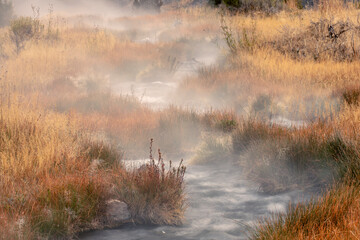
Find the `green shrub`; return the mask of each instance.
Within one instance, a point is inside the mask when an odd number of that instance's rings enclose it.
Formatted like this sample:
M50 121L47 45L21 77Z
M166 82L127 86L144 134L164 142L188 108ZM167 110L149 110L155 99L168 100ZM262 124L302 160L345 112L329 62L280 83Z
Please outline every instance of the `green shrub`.
M2 27L8 25L13 15L13 7L11 3L6 0L0 0L0 27Z
M11 37L16 46L16 52L19 53L24 47L25 43L29 40L33 38L40 33L41 29L42 28L38 19L34 19L30 17L21 17L11 21L10 25L10 29Z

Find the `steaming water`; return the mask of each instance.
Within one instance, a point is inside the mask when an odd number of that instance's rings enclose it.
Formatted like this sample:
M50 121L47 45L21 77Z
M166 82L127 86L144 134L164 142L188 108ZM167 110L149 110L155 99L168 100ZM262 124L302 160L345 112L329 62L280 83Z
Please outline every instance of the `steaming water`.
M281 126L289 128L299 128L304 127L308 124L307 123L306 121L297 120L299 121L290 120L286 118L279 116L276 117L271 119L270 122L271 124L275 124Z
M184 225L176 227L172 226L137 226L133 224L126 224L119 228L92 232L81 235L81 239L91 240L100 239L116 239L137 240L156 239L187 240L192 239L196 240L207 239L246 239L249 227L253 226L258 220L272 214L286 211L289 202L304 201L310 197L302 191L295 191L274 195L266 195L259 193L255 184L245 179L238 166L226 164L218 165L190 165L185 176L186 188L188 195L188 208L186 212ZM132 94L141 99L143 103L147 103L160 108L167 106L171 100L171 94L175 91L180 80L188 75L195 74L199 67L211 65L215 63L220 51L214 51L216 46L214 45L198 52L187 60L182 62L176 72L170 78L151 81L135 81L131 79L119 82L112 88L123 94ZM292 121L282 118L274 119L273 123L290 127L302 125L305 123Z
M179 227L167 226L136 226L132 224L125 225L118 229L98 231L87 233L81 236L81 239L91 240L94 239L124 239L128 240L153 239L175 239L188 240L192 239L196 240L207 239L246 239L248 227L253 225L259 218L264 217L276 212L286 212L288 201L295 202L298 200L304 200L304 193L296 191L275 195L266 195L258 193L256 185L244 179L237 166L222 164L222 166L203 166L205 165L194 166L190 165L186 174L186 183L188 195L188 201L189 205L186 213L184 225Z
M149 239L189 240L214 239L246 239L249 227L253 226L260 218L268 216L272 214L286 211L288 203L306 200L304 192L295 191L274 195L266 195L259 193L257 185L245 179L238 166L222 163L218 165L189 165L185 178L188 201L188 208L185 214L185 223L181 226L137 226L133 224L126 224L119 228L92 232L81 235L81 239L122 239L131 240L140 239L144 240ZM196 74L199 68L216 64L222 51L217 44L204 40L203 46L195 49L190 41L185 54L186 58L180 60L178 67L173 73L154 79L113 79L111 88L114 92L132 95L139 98L144 103L154 108L163 108L172 103L172 96L175 92L180 81L186 77ZM134 40L140 44L157 43L159 34L154 33ZM283 118L273 119L272 123L290 127L303 125L301 122L293 122ZM199 110L204 109L204 104L197 102L189 107ZM137 161L138 165L145 162ZM182 101L183 106L187 101Z
M196 74L199 68L209 66L216 64L217 60L221 54L221 49L217 44L204 41L202 48L192 51L186 52L187 58L185 59L180 59L174 72L166 74L162 77L155 78L150 80L146 79L132 79L117 81L115 79L113 86L111 87L114 92L123 94L124 95L131 95L136 97L142 101L142 103L146 104L150 107L157 109L166 108L169 104L173 104L172 97L174 95L179 83L186 77ZM182 105L198 110L202 110L207 107L203 104L199 104L199 102L193 103L182 101ZM144 43L151 38L147 37L138 42ZM188 42L189 49L192 49L191 42ZM156 41L153 38L152 41Z

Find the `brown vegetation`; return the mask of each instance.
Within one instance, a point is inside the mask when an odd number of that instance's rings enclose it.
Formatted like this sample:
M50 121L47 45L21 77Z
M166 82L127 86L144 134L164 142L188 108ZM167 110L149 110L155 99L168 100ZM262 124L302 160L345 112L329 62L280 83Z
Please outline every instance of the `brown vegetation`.
M18 19L8 28L0 29L1 88L0 93L0 209L0 239L56 237L66 238L80 231L104 227L105 202L113 197L128 203L133 222L157 224L181 224L185 210L184 167L167 167L160 152L157 161L152 155L152 149L162 148L165 154L172 156L192 152L206 131L217 132L200 144L195 162L217 161L221 158L238 161L246 170L247 176L259 184L262 191L272 193L298 188L330 187L334 179L339 182L320 200L290 208L288 215L281 215L260 225L252 238L259 239L297 238L301 239L354 238L359 237L359 127L359 35L356 9L321 5L317 10L297 10L278 12L270 16L256 13L250 15L236 14L223 15L223 28L233 51L221 65L201 68L197 75L185 79L178 88L178 99L206 100L215 107L228 106L229 111L215 110L199 113L180 107L170 107L160 110L150 109L133 95L117 95L110 91L111 83L125 79L150 82L153 76L166 79L176 70L176 60L186 58L181 50L187 47L184 41L199 44L201 38L207 37L209 41L220 41L220 18L213 9L192 8L153 15L120 18L109 22L123 31L112 31L93 29L84 24L77 27L60 25L54 30L38 19ZM155 137L157 145L151 146L149 163L137 169L128 169L121 164L121 158L141 158L147 156L148 140ZM297 128L282 127L274 121L278 115L293 121L305 119L306 123ZM140 42L148 32L166 28L157 35L160 42ZM183 22L169 25L174 15ZM101 164L94 171L93 162L101 159ZM141 23L136 32L131 28Z
M119 197L121 199L129 205L134 220L139 223L156 224L165 224L178 225L182 223L186 206L184 192L184 176L186 169L182 164L182 160L177 168L173 168L171 160L168 167L167 165L166 167L159 148L158 153L158 158L156 161L152 155L153 138L151 139L150 148L150 162L142 166L138 169L131 170L125 174L121 180L117 180L116 184L120 186L116 193Z
M118 199L128 204L133 222L141 223L180 225L185 208L185 196L183 180L185 170L184 166L164 168L165 160L160 156L157 164L153 158L144 169L127 169L121 163L124 153L128 156L144 156L150 137L155 137L168 144L167 149L174 148L180 142L170 143L169 138L170 131L179 135L177 139L181 142L184 138L182 131L190 131L188 125L193 124L193 115L181 110L174 109L162 112L153 111L142 105L140 100L130 95L116 96L109 91L105 71L125 73L124 69L135 69L126 73L136 77L137 71L145 66L153 64L153 59L162 59L158 65L167 67L168 55L164 54L173 43L156 45L165 52L160 52L151 44L135 43L109 32L82 28L66 28L52 29L58 35L50 37L41 20L26 18L15 20L9 29L1 30L1 45L3 49L1 74L0 167L0 225L0 239L70 238L80 231L105 227L106 202L110 199ZM181 127L170 124L174 119L185 126ZM34 24L40 27L40 31L33 35ZM83 74L93 67L94 72ZM132 195L126 194L132 190ZM145 53L140 56L139 51Z

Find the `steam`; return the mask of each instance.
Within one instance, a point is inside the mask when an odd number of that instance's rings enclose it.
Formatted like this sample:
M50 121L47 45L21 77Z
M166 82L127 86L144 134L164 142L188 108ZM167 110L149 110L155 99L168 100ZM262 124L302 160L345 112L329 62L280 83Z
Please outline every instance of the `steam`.
M40 17L46 16L53 11L58 15L77 21L82 21L92 28L98 30L94 25L99 25L114 36L130 44L122 47L121 51L129 50L127 59L115 66L111 63L100 63L95 60L94 66L77 76L66 76L70 87L87 96L74 103L73 99L63 99L56 110L63 111L75 108L90 112L97 106L105 114L114 109L107 109L112 94L118 96L127 96L130 100L123 104L135 111L146 106L145 114L160 114L156 131L141 132L141 136L129 134L134 142L152 138L159 139L154 148L161 148L165 154L176 156L188 154L193 156L193 168L190 172L188 179L193 199L191 203L194 211L188 213L189 224L185 230L184 236L196 238L201 234L206 234L209 225L211 234L221 231L219 238L237 239L239 226L233 221L245 218L248 223L255 220L254 216L263 216L271 212L284 212L288 201L300 192L289 188L287 178L293 173L288 170L283 162L273 163L281 157L281 152L274 152L270 142L256 142L239 157L233 154L231 135L227 133L204 133L199 120L192 118L192 111L199 113L205 112L210 109L232 110L240 115L253 114L268 120L269 124L281 125L289 128L306 126L307 121L297 118L286 109L288 95L279 94L272 96L260 88L271 88L260 82L260 87L251 82L251 77L232 70L235 74L227 74L227 68L231 69L231 58L222 39L218 20L209 18L202 23L183 17L177 12L173 13L176 17L165 13L153 16L134 14L130 2L126 1L116 3L108 1L36 0L14 0L15 14L26 16L33 16L32 6L40 7ZM263 199L258 192L259 186L244 179L244 172L251 171L259 175L264 174L271 175L279 169L284 169L280 176L282 195L267 197ZM127 158L147 158L147 146L128 143L123 140L118 144L125 148ZM266 169L255 169L254 162L267 161L273 164ZM228 84L234 79L248 79L240 85ZM217 88L212 88L211 84L219 79L224 82ZM200 86L197 90L192 83L200 80ZM259 211L252 205L254 202L261 206ZM244 160L240 171L239 160ZM195 228L197 236L190 234ZM317 109L323 108L322 104L318 104ZM299 190L299 183L293 182ZM130 51L130 45L136 50ZM334 100L334 107L339 104ZM211 211L211 217L206 216Z
M105 17L117 17L122 16L130 12L131 9L128 1L123 1L113 2L105 0L92 1L80 0L72 1L74 0L13 0L15 14L23 16L33 16L32 6L40 8L40 16L44 16L48 14L50 10L56 11L58 13L69 16L72 15L95 15Z

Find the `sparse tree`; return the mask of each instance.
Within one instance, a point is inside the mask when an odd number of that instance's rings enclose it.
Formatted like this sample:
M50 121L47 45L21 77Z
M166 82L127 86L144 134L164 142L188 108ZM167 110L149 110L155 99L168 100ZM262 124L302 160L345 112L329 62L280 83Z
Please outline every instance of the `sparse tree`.
M36 35L38 31L36 21L38 20L35 20L30 17L20 17L16 19L11 21L10 26L10 32L11 38L15 44L16 48L16 52L18 53L23 49L26 42L31 39Z

